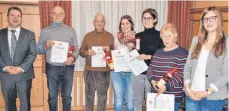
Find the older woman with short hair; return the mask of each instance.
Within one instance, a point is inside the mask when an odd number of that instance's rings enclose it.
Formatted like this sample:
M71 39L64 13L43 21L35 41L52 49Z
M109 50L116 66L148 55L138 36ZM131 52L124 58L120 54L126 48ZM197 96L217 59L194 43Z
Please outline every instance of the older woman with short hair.
M161 38L165 46L166 47L157 50L153 56L152 60L147 71L147 77L149 81L152 85L152 89L153 93L163 94L171 94L175 95L175 111L178 111L180 105L182 101L185 94L184 95L183 86L183 71L187 56L187 50L183 48L177 44L178 37L177 30L176 26L174 24L168 23L161 28L160 33ZM175 76L170 77L168 82L165 85L157 86L158 81L169 71L173 69L173 68L177 67L179 71L178 73L175 73Z

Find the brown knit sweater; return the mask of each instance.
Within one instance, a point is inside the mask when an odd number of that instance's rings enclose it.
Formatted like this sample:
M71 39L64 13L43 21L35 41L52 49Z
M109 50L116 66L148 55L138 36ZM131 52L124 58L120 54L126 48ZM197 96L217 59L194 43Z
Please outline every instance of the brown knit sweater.
M88 49L91 49L93 45L94 46L109 46L112 51L114 48L114 38L112 34L106 31L102 32L98 32L94 30L94 31L87 33L84 38L81 46L79 52L80 56L86 58L85 70L94 71L110 71L109 67L108 66L103 68L99 67L91 67L91 56L88 55Z

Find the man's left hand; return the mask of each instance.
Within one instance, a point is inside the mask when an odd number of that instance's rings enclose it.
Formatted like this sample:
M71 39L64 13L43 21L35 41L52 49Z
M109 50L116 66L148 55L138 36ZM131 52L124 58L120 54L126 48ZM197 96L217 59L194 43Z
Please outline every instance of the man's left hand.
M63 63L66 65L72 65L74 62L74 57L68 57L66 61Z
M12 70L13 70L13 74L19 74L23 72L21 68L19 67L13 67Z

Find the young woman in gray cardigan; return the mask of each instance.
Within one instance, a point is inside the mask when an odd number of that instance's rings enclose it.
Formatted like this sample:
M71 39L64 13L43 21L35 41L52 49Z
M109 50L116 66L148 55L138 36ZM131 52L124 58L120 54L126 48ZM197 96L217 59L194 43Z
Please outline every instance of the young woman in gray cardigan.
M224 34L222 24L223 19L221 14L216 7L212 6L205 9L202 14L201 17L199 32L198 36L193 38L186 64L184 68L184 86L186 94L186 102L185 106L187 111L222 111L226 99L228 95L228 91L227 87L228 83L228 69L227 42L227 38Z

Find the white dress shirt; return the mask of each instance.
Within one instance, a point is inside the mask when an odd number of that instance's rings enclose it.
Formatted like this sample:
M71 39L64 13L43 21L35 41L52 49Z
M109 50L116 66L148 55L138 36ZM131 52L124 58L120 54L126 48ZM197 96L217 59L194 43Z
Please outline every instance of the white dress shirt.
M210 49L205 49L204 46L204 44L200 52L199 58L196 69L194 74L193 81L191 88L194 91L204 91L206 90L205 85L205 71L208 57Z

